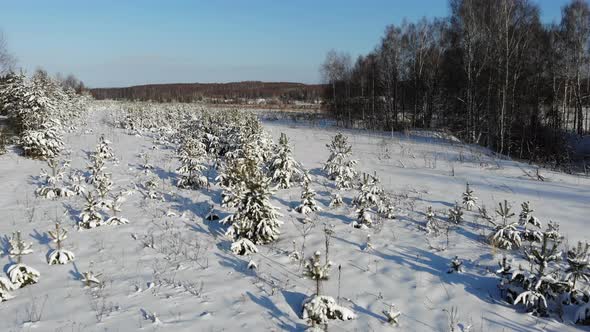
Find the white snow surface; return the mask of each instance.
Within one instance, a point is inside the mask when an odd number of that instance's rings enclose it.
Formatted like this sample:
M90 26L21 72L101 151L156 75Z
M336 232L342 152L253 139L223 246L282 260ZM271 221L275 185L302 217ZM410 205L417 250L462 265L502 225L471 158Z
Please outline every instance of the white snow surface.
M0 157L0 229L2 248L6 249L5 236L20 230L25 241L33 243L34 253L23 257L23 262L41 272L39 283L10 292L16 298L0 303L0 331L132 331L136 330L187 331L303 331L307 325L300 317L302 301L316 291L314 281L303 278L300 265L289 258L295 240L298 250L302 244L300 214L293 210L300 202L301 186L279 190L271 202L284 214L280 237L276 243L258 246L259 251L250 258L234 256L220 222L204 220L212 203L222 219L230 212L219 207L222 191L214 184L210 189L192 190L176 188L178 162L172 146L155 145L150 135L129 135L124 129L115 129L104 120L118 108L96 107L89 112L86 126L64 136L65 147L71 151L71 169L85 171L88 162L86 154L94 149L101 134L111 141L118 164L108 163L107 170L112 173L115 191L135 188L146 182L139 153L147 152L165 200L145 199L142 194L132 195L121 207L128 224L77 231L75 225L84 203L82 197L68 197L53 201L35 198L39 172L47 163L22 157L10 151ZM493 273L505 250L493 249L483 241L492 229L473 212L465 211L464 224L451 232L448 250L438 251L430 249L424 229L426 208L430 205L441 214L460 200L466 182L491 213L506 198L517 214L522 201L529 201L536 215L545 225L551 220L559 223L570 244L590 238L590 179L542 170L547 180L542 183L526 176L522 169L534 173L533 166L495 157L484 148L468 146L432 135L410 134L372 134L361 131L343 131L349 138L359 171L377 175L386 191L396 195L397 220L384 220L381 228L362 230L351 227L356 215L351 203L356 191L341 191L344 201L343 207L329 208L330 195L337 191L321 169L328 156L326 145L337 132L337 128L321 128L283 122L265 122L264 126L276 141L282 131L289 137L297 161L309 170L317 202L322 208L313 219L316 225L307 237L304 254L308 257L318 250L324 253L324 223L334 225L329 258L333 265L329 280L322 282L322 294L340 299L339 304L355 312L356 320L330 322L331 331L449 331L448 311L457 306L458 326L473 326L472 331L571 331L585 328L567 322L534 317L506 303L500 296L497 286L501 280ZM63 265L47 265L46 254L53 249L46 232L53 229L56 215L70 234L63 247L75 253L75 262ZM81 274L91 270L103 284L101 291L86 288L81 279ZM401 313L399 327L392 327L383 313L392 302ZM464 273L447 275L449 263L456 255L463 261ZM32 305L42 312L39 322L30 322ZM372 250L361 250L370 233ZM5 272L11 261L4 254L1 259ZM246 268L251 258L257 262L257 269Z

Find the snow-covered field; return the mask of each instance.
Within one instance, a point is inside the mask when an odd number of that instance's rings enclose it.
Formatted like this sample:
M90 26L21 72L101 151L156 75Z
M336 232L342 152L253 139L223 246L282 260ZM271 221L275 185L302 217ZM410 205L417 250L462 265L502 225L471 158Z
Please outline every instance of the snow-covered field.
M502 300L498 286L500 279L495 272L504 253L515 258L514 267L522 260L517 252L492 248L485 240L492 228L474 211L465 211L463 223L450 231L448 238L427 236L424 230L426 208L431 205L441 218L461 197L467 182L490 213L506 199L518 216L520 204L528 200L544 226L550 221L558 222L569 246L589 238L590 179L541 170L544 181L536 181L534 166L497 158L481 147L462 145L455 140L426 132L379 134L357 131L342 131L350 140L357 170L377 175L385 190L395 197L397 219L381 219L376 228L358 229L351 226L357 215L351 205L356 190L343 191L344 207L329 208L330 195L337 190L321 169L330 155L326 147L338 130L331 127L314 127L282 121L264 122L264 127L276 141L282 132L289 137L296 159L308 170L322 210L316 214L312 224L301 224L302 215L293 210L300 202L301 186L278 190L271 202L281 210L283 224L278 242L257 246L260 251L251 257L258 269L247 269L248 259L232 254L223 224L205 219L212 206L222 219L228 211L220 207L221 189L216 185L200 190L179 189L175 184L178 177L175 146L156 143L150 133L134 135L109 123L119 109L117 104L99 103L88 115L87 124L64 136L72 170L86 171L88 152L93 151L101 134L111 141L118 163L106 165L113 178L115 188L135 190L122 206L122 214L131 223L77 231L76 224L85 200L76 196L52 201L34 197L42 168L47 168L46 162L24 158L11 151L0 157L0 230L4 252L8 247L7 236L18 230L33 247L34 253L24 256L23 262L41 272L40 282L12 292L15 298L0 304L0 331L121 331L144 330L197 331L302 331L308 326L300 317L302 301L316 290L314 282L302 277L302 265L288 257L295 249L300 250L305 238L305 256L318 250L325 254L325 227L333 229L328 256L332 264L330 279L322 283L322 291L356 313L356 320L330 322L331 331L566 331L584 328L572 323L574 314L567 309L563 319L534 317ZM54 246L47 234L58 218L70 234L63 246L77 255L74 263L48 266L45 256ZM146 162L152 165L163 200L145 198L142 185L150 176L143 170ZM390 325L383 313L393 303L401 313L398 327ZM84 287L82 273L92 270L102 282L102 287ZM455 255L463 262L463 273L446 273ZM1 261L5 272L11 261L5 254ZM206 173L213 180L213 171Z

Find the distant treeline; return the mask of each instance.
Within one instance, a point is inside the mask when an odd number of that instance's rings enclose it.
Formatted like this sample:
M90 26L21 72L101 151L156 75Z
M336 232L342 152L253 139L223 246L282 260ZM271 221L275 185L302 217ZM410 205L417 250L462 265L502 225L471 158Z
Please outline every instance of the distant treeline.
M165 102L177 101L182 102L190 102L204 100L221 103L242 100L271 99L287 103L295 101L308 102L318 101L322 96L325 87L321 85L310 85L299 83L247 81L243 82L223 83L198 83L176 84L156 84L117 88L99 88L89 90L95 99L117 99Z
M387 26L380 42L373 51L354 60L346 53L334 51L329 52L321 69L328 86L325 92L326 103L342 126L362 126L382 130L395 130L418 127L450 130L466 141L480 144L507 155L552 163L556 166L568 164L567 142L590 133L590 10L587 1L574 0L562 9L562 16L559 23L545 25L540 22L540 9L533 0L450 0L450 17L424 19Z

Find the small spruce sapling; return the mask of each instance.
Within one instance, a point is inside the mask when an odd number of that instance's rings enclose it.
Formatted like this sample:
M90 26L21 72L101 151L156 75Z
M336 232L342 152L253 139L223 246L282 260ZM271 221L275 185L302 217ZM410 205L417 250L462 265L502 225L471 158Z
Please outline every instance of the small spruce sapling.
M321 282L328 279L331 263L329 262L322 264L320 254L318 250L305 264L304 276L316 282L316 294L306 299L303 304L303 309L302 318L307 320L309 325L314 328L318 328L322 327L326 329L329 320L339 319L340 320L351 320L357 317L350 309L339 306L333 298L329 296L320 295Z
M459 256L455 256L451 261L450 265L449 266L449 271L448 269L447 273L462 273L463 271L463 262L457 257Z
M401 316L401 312L397 310L396 309L395 304L390 304L387 310L383 310L383 313L387 319L388 322L393 325L399 326L399 317Z
M75 259L75 255L70 251L62 248L62 243L67 237L68 232L65 229L61 228L59 223L55 223L55 230L47 232L52 239L55 244L56 242L56 249L49 252L47 257L47 261L49 265L60 264L67 264Z
M0 277L0 302L6 301L12 299L14 296L10 294L10 292L18 288L8 279L4 277Z
M585 282L590 282L590 263L588 255L588 252L590 248L590 244L586 243L578 242L577 246L570 249L567 253L567 260L568 266L565 271L565 279L571 282L572 288L574 291L576 288L577 280L581 280Z
M59 187L58 184L63 180L66 169L69 165L67 161L62 163L53 158L47 160L47 163L50 169L50 173L44 169L42 169L40 176L44 183L34 191L36 195L47 199L54 199L56 198L73 196L75 193L67 187Z
M462 223L463 219L463 212L461 207L458 203L454 203L456 204L448 211L448 219L451 223L458 224Z
M350 158L352 154L352 147L348 142L348 138L339 132L327 146L330 152L330 155L324 167L324 169L327 173L330 179L335 181L338 189L342 190L352 188L354 180L357 176L357 172L354 167L356 165L357 161Z
M293 158L293 154L287 136L283 133L281 133L278 144L276 148L274 159L270 162L269 171L274 183L277 183L280 188L285 189L290 188L292 180L297 177L302 175L301 168L297 161Z
M505 199L504 204L499 203L499 207L496 212L500 219L500 222L495 222L490 219L489 222L495 226L494 232L490 235L489 239L490 243L499 248L508 249L519 248L522 243L520 231L517 228L517 222L511 222L510 220L515 214L511 212L511 208Z
M106 225L117 225L128 224L129 220L119 215L122 210L121 206L125 199L132 192L125 192L123 191L118 193L115 197L106 204L106 207L111 211L111 216L105 222Z
M472 194L475 193L470 188L469 183L466 183L466 189L462 196L463 201L463 205L467 211L471 211L473 208L477 206L477 202L478 198Z
M309 178L305 175L303 183L303 190L301 196L302 201L300 205L295 208L296 211L303 214L309 214L309 213L321 211L321 207L318 206L315 199L316 193L311 187Z
M432 234L433 236L437 236L439 235L441 231L441 227L438 222L437 219L436 215L431 205L427 208L426 215L426 227L425 227L427 234Z
M80 213L79 218L78 225L80 228L87 229L95 228L104 224L104 218L101 212L102 206L101 202L92 192L88 192L83 195L86 201L82 212Z
M338 207L343 205L343 201L342 197L339 193L335 193L331 195L331 199L329 205L329 207Z
M11 258L16 258L16 263L9 267L7 273L11 282L18 288L31 284L37 283L41 274L36 270L22 263L22 256L29 254L33 252L31 243L26 243L22 240L20 231L14 233L9 241L10 247L9 254Z
M178 158L181 162L181 166L177 171L181 176L177 183L178 187L185 188L199 189L208 186L209 183L207 177L203 175L203 171L208 168L204 165L204 160L206 156L205 144L196 139L192 138L188 138L178 150Z

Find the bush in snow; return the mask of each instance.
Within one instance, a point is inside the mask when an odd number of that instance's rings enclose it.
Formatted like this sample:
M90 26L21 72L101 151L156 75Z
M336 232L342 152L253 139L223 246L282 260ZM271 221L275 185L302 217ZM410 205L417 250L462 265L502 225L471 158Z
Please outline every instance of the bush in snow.
M47 232L52 239L55 244L56 242L56 249L51 251L50 252L47 257L47 261L49 265L60 264L66 264L74 260L75 256L71 251L62 248L62 243L67 237L67 233L68 233L65 229L61 228L59 223L55 223L55 230Z
M476 207L478 198L477 197L473 195L473 190L470 189L469 184L468 182L466 185L466 190L463 194L462 196L463 200L463 205L466 209L466 210L471 212L472 208Z
M65 169L69 166L68 162L59 163L57 160L52 158L47 161L47 163L50 168L50 172L48 172L44 169L42 169L40 176L43 182L42 186L35 190L35 195L48 199L52 199L60 197L64 197L73 196L75 193L67 187L59 187L58 184L61 180L62 181L65 173Z
M298 176L302 175L301 167L291 154L293 154L287 136L283 133L281 133L278 144L275 151L275 156L270 163L269 170L274 183L277 183L279 187L285 189L291 187L292 180Z
M177 183L178 186L182 188L190 188L197 189L208 186L208 178L201 173L208 168L204 165L204 161L206 154L205 145L197 139L191 138L187 138L178 151L178 158L181 162L181 166L177 171L181 176Z
M300 205L295 208L296 211L303 214L309 214L309 213L321 211L321 208L317 204L315 198L316 194L314 190L310 186L310 182L309 178L305 175L303 185L303 191L301 195L302 201Z
M20 288L30 284L33 284L38 282L40 275L38 271L22 263L22 256L29 254L33 252L31 243L25 243L21 238L21 232L16 232L9 240L10 247L9 254L11 258L16 258L16 263L12 265L8 268L7 273L11 282L16 288Z
M272 180L266 176L257 166L254 160L248 160L244 166L245 174L249 174L244 183L244 191L240 198L237 208L237 212L233 216L232 223L225 234L241 245L238 247L232 246L233 251L239 255L245 252L241 249L252 247L252 245L263 244L269 243L275 241L280 233L280 227L282 222L277 219L281 216L276 210L278 209L270 204L270 199L273 193L270 187ZM241 240L248 240L250 243Z
M353 182L357 175L357 172L354 167L358 161L350 159L352 152L352 148L348 141L347 137L340 133L338 133L333 139L331 143L327 145L330 152L330 155L324 167L324 169L327 173L330 179L336 181L336 185L338 189L348 189L353 187Z
M309 258L305 265L304 276L315 281L316 285L316 294L306 299L303 304L303 309L302 318L307 320L309 325L316 328L320 327L327 328L328 321L337 319L342 320L351 320L356 318L356 315L349 309L338 305L332 297L320 295L321 281L328 279L331 262L322 263L320 257L320 251L314 253L313 257Z

